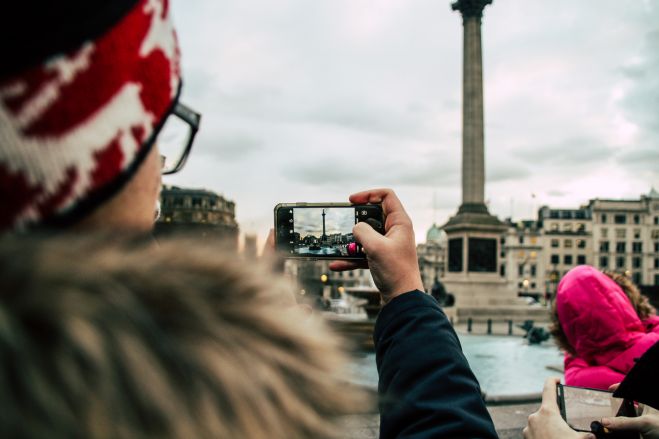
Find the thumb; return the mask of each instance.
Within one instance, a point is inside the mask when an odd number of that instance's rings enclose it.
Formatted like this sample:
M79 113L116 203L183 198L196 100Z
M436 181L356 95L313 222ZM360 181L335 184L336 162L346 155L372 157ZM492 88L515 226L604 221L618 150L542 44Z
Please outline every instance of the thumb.
M603 418L601 422L603 426L608 428L612 430L631 430L640 431L644 426L645 420L641 417L626 417L618 416L620 417L607 418Z
M385 238L381 234L376 231L368 224L364 222L361 222L356 224L353 228L353 234L355 239L365 250L367 254L372 251L376 250L379 245Z

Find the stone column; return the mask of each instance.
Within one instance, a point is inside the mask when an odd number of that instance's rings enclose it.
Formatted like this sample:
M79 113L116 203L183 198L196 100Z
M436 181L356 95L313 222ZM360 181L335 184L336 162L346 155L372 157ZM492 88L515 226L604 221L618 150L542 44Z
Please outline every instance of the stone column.
M484 166L484 127L483 104L483 85L481 35L481 23L482 13L485 6L492 3L492 0L459 0L452 4L453 10L459 10L463 17L464 35L463 82L463 145L462 168L462 201L461 212L470 212L487 213L484 201L484 185L485 181Z

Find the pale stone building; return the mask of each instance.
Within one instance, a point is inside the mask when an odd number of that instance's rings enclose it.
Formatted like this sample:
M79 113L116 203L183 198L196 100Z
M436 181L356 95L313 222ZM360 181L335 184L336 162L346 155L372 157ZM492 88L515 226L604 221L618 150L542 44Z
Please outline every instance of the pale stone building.
M424 288L426 292L430 293L436 280L442 278L445 273L446 248L447 244L447 236L445 232L434 223L427 232L425 242L417 245L417 255Z
M542 230L537 221L531 220L514 222L508 221L509 228L502 240L502 258L504 262L501 267L501 273L515 288L519 296L529 296L537 298L543 297L548 290L545 253L543 251L543 239Z
M635 283L643 285L659 285L659 193L653 189L648 195L644 195L636 200L625 200L595 199L590 201L588 205L593 217L594 259L593 264L599 268L628 273Z
M541 243L543 250L543 256L545 268L545 276L548 281L546 291L553 295L560 279L574 266L594 263L591 212L586 206L576 209L553 209L544 205L538 212L539 225L542 231Z
M174 186L163 186L160 198L161 214L155 225L155 235L164 235L181 232L206 238L221 239L230 249L237 250L239 227L235 217L235 203L214 192L201 189L182 188Z

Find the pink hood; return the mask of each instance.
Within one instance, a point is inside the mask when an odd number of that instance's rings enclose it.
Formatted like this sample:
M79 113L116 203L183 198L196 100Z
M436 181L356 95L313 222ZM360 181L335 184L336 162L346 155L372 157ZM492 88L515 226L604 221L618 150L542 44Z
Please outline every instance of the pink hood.
M567 273L561 281L558 287L556 300L558 317L566 337L577 353L577 357L581 358L591 365L605 365L626 374L634 363L634 358L638 358L659 339L659 327L649 322L642 322L637 315L630 301L623 291L612 279L590 266L578 266Z

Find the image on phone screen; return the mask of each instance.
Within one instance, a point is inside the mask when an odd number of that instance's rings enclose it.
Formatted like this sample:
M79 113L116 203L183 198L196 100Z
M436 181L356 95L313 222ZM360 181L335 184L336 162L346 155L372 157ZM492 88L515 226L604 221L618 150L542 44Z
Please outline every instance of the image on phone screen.
M352 230L355 224L360 221L376 222L381 226L381 208L377 206L285 206L277 209L277 247L293 257L307 258L364 258L365 256L353 235Z

